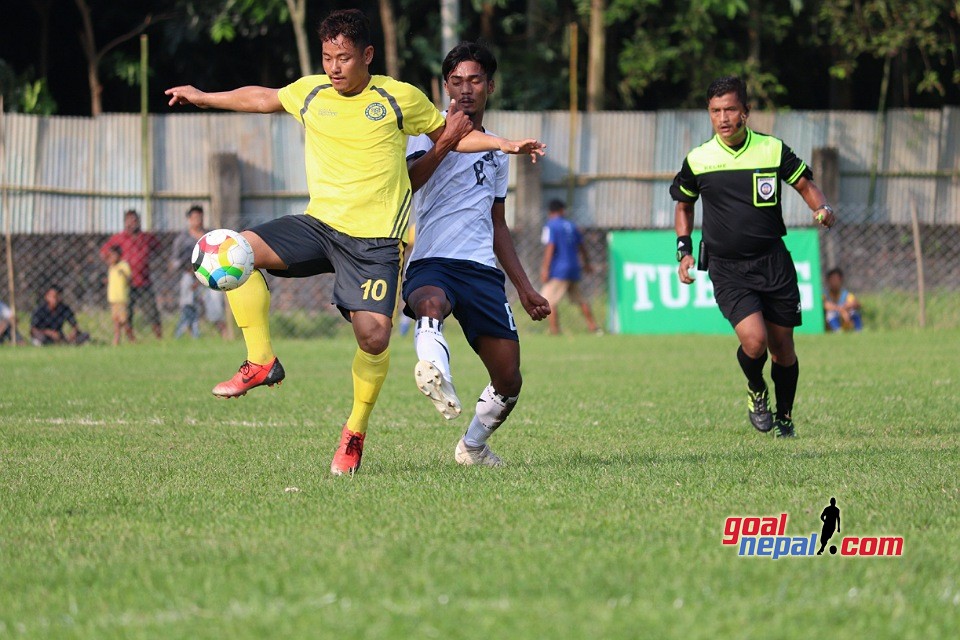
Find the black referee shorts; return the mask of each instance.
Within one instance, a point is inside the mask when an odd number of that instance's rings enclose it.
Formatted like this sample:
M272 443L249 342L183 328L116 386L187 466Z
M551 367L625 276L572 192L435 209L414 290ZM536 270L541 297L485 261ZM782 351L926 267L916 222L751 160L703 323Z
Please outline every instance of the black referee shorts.
M289 266L286 270L267 270L271 275L290 278L301 278L326 273L335 273L333 300L344 317L349 321L351 311L368 311L392 317L397 304L402 250L400 242L397 238L357 238L338 231L312 216L300 214L285 216L250 228Z
M801 303L796 270L790 254L781 241L773 251L758 258L744 260L720 258L710 255L708 270L714 289L714 296L723 315L734 328L745 318L758 311L762 313L764 320L780 326L795 327L802 324Z

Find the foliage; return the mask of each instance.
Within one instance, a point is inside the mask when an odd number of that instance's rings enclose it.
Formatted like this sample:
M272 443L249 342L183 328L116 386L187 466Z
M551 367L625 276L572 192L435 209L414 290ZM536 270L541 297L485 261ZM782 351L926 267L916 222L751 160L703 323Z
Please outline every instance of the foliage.
M946 84L955 83L960 67L958 63L957 43L960 38L960 7L945 0L838 0L820 3L818 16L821 22L824 40L837 48L842 54L829 69L832 76L842 79L849 77L863 59L871 58L879 60L900 57L906 62L904 72L908 75L907 86L915 85L918 93L934 93L942 97L946 94ZM920 61L919 65L910 64L914 60Z
M756 106L806 108L877 108L877 86L891 60L893 106L938 106L960 102L960 7L952 0L608 0L606 14L606 105L611 109L701 107L703 90L714 77L735 72L747 78ZM302 22L291 15L289 0L145 0L141 4L88 0L95 18L95 41L103 46L150 14L170 17L149 27L153 85L165 87L184 82L221 89L247 84L281 86L298 77L309 50L290 35ZM542 110L567 108L569 100L569 23L579 23L580 88L585 87L590 0L473 0L461 4L460 36L466 39L486 38L499 56L502 70L492 108ZM43 69L47 78L29 77L30 83L45 79L35 107L41 111L59 103L65 113L89 113L84 95L87 72L76 36L76 9L48 12L49 39L40 38L38 12L16 2L0 24L0 54L21 78L27 69ZM392 0L404 79L430 92L442 60L438 3L434 0ZM138 102L131 69L138 55L134 41L119 44L102 69L104 110L134 110ZM310 4L305 26L311 28L328 10L356 5L370 16L375 32L374 72L383 73L382 29L376 1L354 3ZM151 94L151 110L166 110L162 93ZM849 88L846 92L831 91L838 82ZM47 43L46 61L40 49ZM9 108L23 109L8 100Z
M56 112L57 105L50 92L46 78L34 78L32 68L18 75L12 67L4 60L0 58L0 86L4 100L4 109L13 112L42 115L50 115Z

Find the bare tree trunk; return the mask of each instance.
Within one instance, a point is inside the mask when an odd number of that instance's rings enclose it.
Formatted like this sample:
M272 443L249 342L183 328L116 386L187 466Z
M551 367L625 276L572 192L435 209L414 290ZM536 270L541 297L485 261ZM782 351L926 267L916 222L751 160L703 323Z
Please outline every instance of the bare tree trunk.
M95 38L89 5L83 0L75 0L75 4L80 12L83 26L80 37L82 47L87 63L87 72L91 103L91 116L96 117L102 113L102 103L101 98L102 86L99 80L98 67L100 58L96 50Z
M605 89L604 85L605 67L605 0L591 0L588 51L587 76L587 111L592 112L602 110L604 106Z
M394 78L398 78L400 74L400 61L398 53L397 38L397 30L395 17L391 0L378 0L380 17L383 30L385 60L387 75Z
M104 55L120 44L141 34L152 22L165 20L174 14L162 14L156 18L151 14L146 15L140 25L108 42L102 49L97 50L95 36L90 7L85 0L74 0L81 15L83 28L79 35L82 47L87 63L88 82L91 94L91 115L95 117L102 113L102 85L99 79L99 65Z
M297 47L299 62L302 76L307 76L312 74L312 70L310 54L309 39L306 27L306 4L305 0L286 0L286 4L290 13Z
M493 0L485 0L482 5L480 18L481 26L481 35L483 39L489 42L493 41L493 25L495 6Z

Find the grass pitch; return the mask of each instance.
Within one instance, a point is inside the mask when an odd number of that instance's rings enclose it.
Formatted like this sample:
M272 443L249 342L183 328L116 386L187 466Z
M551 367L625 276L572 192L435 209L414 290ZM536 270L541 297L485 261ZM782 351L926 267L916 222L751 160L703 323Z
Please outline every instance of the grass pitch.
M281 389L257 389L241 400L215 401L208 389L240 364L242 344L205 340L72 349L0 348L0 637L133 638L309 637L437 638L808 638L821 631L842 639L960 637L960 510L957 331L799 338L801 377L796 410L799 438L781 442L754 432L746 421L744 384L734 356L734 337L523 337L525 387L519 406L491 443L511 466L498 470L457 467L451 454L486 377L474 355L451 326L455 376L466 414L447 424L412 384L414 354L408 338L393 343L391 371L373 419L362 470L354 479L329 477L329 463L350 402L350 338L276 344L289 376ZM720 542L726 516L789 514L788 535L819 534L819 513L833 495L842 511L842 535L900 535L905 547L900 558L742 558Z

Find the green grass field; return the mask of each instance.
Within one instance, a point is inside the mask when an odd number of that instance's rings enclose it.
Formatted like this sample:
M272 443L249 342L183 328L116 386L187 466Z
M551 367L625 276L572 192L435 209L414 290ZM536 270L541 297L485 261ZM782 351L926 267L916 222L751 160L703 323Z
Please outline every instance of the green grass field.
M459 468L452 460L453 446L470 416L446 424L412 384L413 352L409 339L394 342L391 370L373 420L361 472L354 478L331 478L328 467L350 400L349 364L354 348L349 338L277 343L289 378L280 389L260 389L239 400L217 401L208 390L243 360L242 343L172 341L115 347L0 349L0 637L164 638L345 637L384 638L809 638L821 632L837 638L943 638L960 636L960 432L956 388L960 385L959 330L806 337L798 341L802 377L795 414L800 437L786 442L757 434L746 422L744 388L732 337L525 336L523 345L525 385L519 407L491 443L511 465L503 469ZM833 495L842 511L842 535L901 535L906 543L900 558L743 558L720 542L726 516L790 514L788 535L819 533L818 515ZM480 365L455 329L449 332L461 398L474 398L486 381Z

